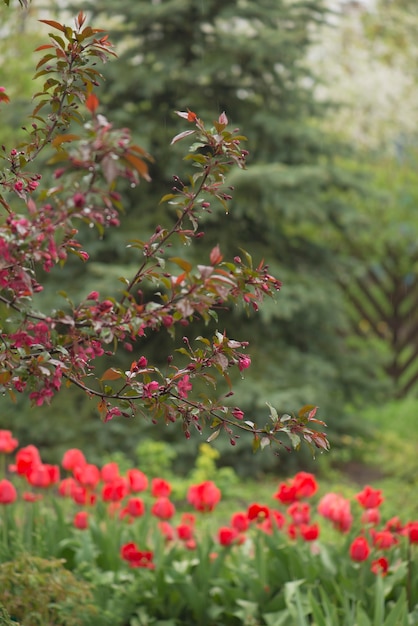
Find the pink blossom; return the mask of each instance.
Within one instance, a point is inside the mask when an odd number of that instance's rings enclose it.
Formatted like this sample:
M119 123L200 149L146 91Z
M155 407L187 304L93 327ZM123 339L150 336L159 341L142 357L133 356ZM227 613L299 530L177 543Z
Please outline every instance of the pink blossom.
M156 381L150 381L152 382L143 385L143 398L152 398L152 394L156 391L157 391L159 387L159 383Z
M121 410L117 407L113 407L109 409L106 414L104 420L105 423L113 419L114 417L118 417L122 415L122 414Z
M29 181L27 185L27 189L30 191L34 191L39 185L39 182L31 180L32 181Z
M184 399L188 397L188 392L192 389L192 385L189 380L189 375L185 375L178 383L178 392L180 397Z

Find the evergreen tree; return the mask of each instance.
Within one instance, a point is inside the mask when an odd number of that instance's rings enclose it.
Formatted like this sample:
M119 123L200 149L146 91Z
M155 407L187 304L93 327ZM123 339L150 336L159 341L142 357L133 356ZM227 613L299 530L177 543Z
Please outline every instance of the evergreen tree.
M335 429L347 402L358 401L372 376L365 373L365 361L348 347L345 302L337 282L338 272L351 266L338 233L347 234L355 220L345 198L347 189L352 194L356 187L349 175L337 169L332 158L342 149L333 137L325 135L320 123L328 108L314 97L319 81L305 62L319 25L325 22L327 12L322 2L278 0L163 0L154 2L121 0L117 8L108 0L89 4L95 14L112 16L110 32L120 57L118 64L106 66L106 106L113 108L120 121L134 126L142 142L157 159L151 175L159 183L152 189L171 188L175 150L167 152L167 144L179 128L173 110L190 108L209 120L224 110L247 137L250 154L248 171L234 175L230 182L235 188L231 212L221 223L208 216L203 254L218 242L225 256L239 254L242 247L256 259L264 257L284 283L278 302L262 311L263 325L237 311L235 332L252 337L254 375L251 384L243 383L240 390L248 408L260 415L265 396L287 411L304 402L317 403ZM137 231L155 212L159 199L142 188L140 211L132 203L131 226Z

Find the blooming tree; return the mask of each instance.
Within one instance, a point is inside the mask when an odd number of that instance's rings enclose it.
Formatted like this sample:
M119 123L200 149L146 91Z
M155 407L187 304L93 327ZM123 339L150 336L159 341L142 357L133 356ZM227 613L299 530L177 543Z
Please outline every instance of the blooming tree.
M323 423L315 418L316 407L307 404L297 414L280 416L271 406L269 423L261 427L228 399L233 393L229 371L236 367L241 373L252 365L245 341L234 340L220 330L210 337L183 338L182 346L173 354L168 354L165 373L141 355L141 339L159 332L179 333L198 319L216 320L216 310L238 303L256 310L265 297L273 297L282 283L270 274L264 260L255 265L247 252L227 262L216 245L208 258L195 267L186 259L168 254L174 243L197 243L202 236L201 215L220 204L227 212L231 189L225 185L225 176L231 167L244 168L247 154L237 129L230 130L225 112L209 127L191 110L176 112L188 126L171 143L194 138L187 157L195 171L186 181L174 176L174 187L161 199L175 211L172 227L157 225L148 240L134 239L129 244L138 260L135 274L121 278L123 286L119 296L105 296L94 290L82 302L75 302L65 293L62 308L44 311L37 295L43 290L42 275L59 269L72 254L85 264L91 258L80 241L79 224L84 222L102 234L106 229L118 227L122 203L118 185L125 178L131 185L150 180L148 166L152 157L132 142L129 130L115 128L100 111L96 90L101 78L95 64L115 54L105 33L86 24L86 16L80 11L73 27L50 20L41 20L52 29L48 42L37 49L42 55L36 66L36 78L45 81L36 95L26 142L11 149L1 148L0 203L4 216L0 223L0 298L2 321L0 351L0 387L14 399L17 393L27 393L34 405L48 404L63 384L80 388L96 401L101 420L140 415L159 423L179 422L187 438L192 427L201 432L204 426L212 430L209 441L225 431L234 445L241 429L253 435L254 449L283 444L282 433L289 435L293 447L298 447L302 438L314 447L325 449L329 446L325 434L311 427ZM134 356L128 371L103 365L103 356L110 357L123 350ZM230 390L223 397L215 397L218 380L225 380ZM7 87L0 87L0 106L8 105ZM151 288L154 296L144 303L142 294ZM202 387L216 391L200 394Z

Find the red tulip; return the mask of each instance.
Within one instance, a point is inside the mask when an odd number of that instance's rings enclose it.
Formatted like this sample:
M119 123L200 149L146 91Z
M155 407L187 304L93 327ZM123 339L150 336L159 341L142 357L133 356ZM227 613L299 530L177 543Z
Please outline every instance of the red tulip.
M122 545L120 551L122 559L129 561L133 558L135 558L138 552L138 549L135 543L131 542L126 544Z
M29 470L26 476L27 480L29 484L35 487L46 488L51 485L51 478L47 466L41 463Z
M380 512L378 508L368 508L363 511L361 518L361 522L364 524L376 525L379 524L380 520Z
M199 484L191 486L188 491L187 498L188 502L198 511L207 512L212 511L221 499L221 492L212 481L205 481Z
M389 564L388 560L384 557L380 557L372 562L371 566L370 570L371 568L372 573L376 574L376 575L380 574L384 577L387 573L389 568Z
M405 530L410 542L414 544L418 544L418 521L412 521L414 522L409 522L406 526L404 530Z
M385 525L385 529L395 533L400 533L403 529L403 525L399 517L398 516L394 516L387 521Z
M19 450L16 455L16 472L20 475L27 475L36 465L41 464L41 460L39 452L37 448L33 445L29 445Z
M315 494L318 488L314 475L303 471L296 474L293 479L285 483L281 483L277 493L273 496L284 504L291 504L303 498L308 498Z
M84 530L88 528L88 513L85 511L80 511L75 514L75 515L73 519L73 524L77 529Z
M271 513L271 518L272 522L274 522L278 529L282 529L286 522L286 518L285 517L280 511L272 510Z
M319 536L319 527L317 523L310 525L305 524L301 524L299 528L300 532L300 534L305 541L315 541Z
M82 485L86 487L89 487L94 489L100 480L100 472L96 465L90 464L85 464L84 466L76 465L73 469L73 474L76 480Z
M218 539L219 543L223 546L228 546L234 543L237 538L238 534L237 530L229 527L220 527L218 531Z
M287 534L288 536L291 540L295 540L297 538L299 530L299 526L298 526L293 523L289 523L286 530L287 530Z
M0 504L11 504L16 501L17 497L17 493L15 487L11 482L6 479L2 479L0 482Z
M297 499L305 498L309 498L317 492L318 487L317 483L313 474L303 471L296 474L293 480L293 484L296 491L296 495Z
M124 544L121 548L121 557L125 560L129 562L130 567L142 567L152 569L155 567L153 563L153 553L150 551L140 551L135 543L131 542L131 543Z
M111 482L115 480L115 479L119 477L119 468L117 462L111 462L104 465L101 470L101 478L103 482Z
M102 499L106 502L111 501L115 502L120 501L129 493L129 485L127 479L119 476L112 481L105 484L102 489Z
M148 486L148 479L144 473L137 469L131 469L127 471L126 476L129 482L130 489L133 493L137 493L146 490Z
M370 508L376 508L380 506L384 499L382 496L382 490L376 490L371 487L367 485L361 492L356 495L357 500L363 508L369 509Z
M289 485L285 483L280 483L278 491L274 496L274 498L278 499L281 503L286 504L290 504L296 501L297 497L296 487L293 484Z
M166 497L161 497L156 500L151 509L151 513L157 517L163 520L169 519L173 517L175 513L175 507L173 503Z
M169 497L172 489L170 484L162 478L152 478L151 490L152 496L159 498L160 497Z
M66 451L63 457L61 464L63 468L69 471L73 471L76 466L82 466L86 464L86 460L84 455L82 451L76 448L74 448Z
M310 507L308 503L304 502L305 503L299 502L295 502L289 506L287 510L288 515L292 518L293 523L297 525L304 524L309 524L310 520Z
M320 501L318 507L318 513L324 517L332 521L334 527L343 532L347 532L351 527L353 520L350 508L350 501L337 494L330 492L325 495Z
M185 541L189 541L193 536L193 528L190 526L186 524L179 524L176 528L177 535L180 540Z
M376 547L380 549L387 549L398 543L398 539L388 530L384 530L376 531L373 529L371 529L371 533L373 544Z
M261 505L257 503L252 503L248 508L247 512L247 516L249 520L257 520L255 521L260 522L265 519L269 518L270 514L269 508L267 506Z
M145 506L143 500L137 497L132 497L127 501L126 509L127 513L133 517L138 517L142 516L145 512Z
M173 541L175 537L175 531L171 524L169 522L165 521L161 521L158 523L158 527L161 533L164 537L167 542L169 541Z
M77 483L73 477L69 477L62 479L59 485L58 490L59 495L63 496L72 496L73 491L76 486L77 488Z
M0 430L0 453L10 453L14 451L18 445L18 440L12 437L12 432L8 430Z
M365 561L369 556L370 552L370 548L366 538L364 537L357 537L351 544L349 551L351 559L355 561L360 562Z
M244 532L248 529L249 525L249 520L247 514L242 512L236 512L238 513L233 514L231 518L231 524L232 528L233 528L239 532Z
M73 489L71 495L72 499L78 504L83 505L94 505L97 499L97 495L93 493L89 492L87 488L80 485L76 485Z

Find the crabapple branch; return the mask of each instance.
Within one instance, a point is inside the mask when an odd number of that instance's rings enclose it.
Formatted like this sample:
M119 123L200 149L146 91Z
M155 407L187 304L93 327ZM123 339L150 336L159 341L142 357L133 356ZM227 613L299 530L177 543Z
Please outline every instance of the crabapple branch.
M283 445L282 434L287 435L295 449L304 439L310 446L328 449L325 433L311 429L312 424L325 425L315 417L316 407L305 406L295 415L279 416L271 406L268 423L261 428L238 407L229 405L232 391L231 370L246 371L251 364L246 341L236 341L217 329L211 337L183 338L183 345L167 357L167 371L165 375L141 353L141 343L152 334L168 332L174 337L185 326L216 319L216 310L238 304L257 310L266 297L274 298L282 283L270 273L264 261L255 266L249 254L226 261L218 245L213 248L206 262L194 265L186 258L167 255L167 250L175 241L199 244L202 215L217 205L228 211L231 194L225 178L231 167L245 168L247 151L241 147L245 137L230 129L225 112L209 127L191 110L176 112L190 126L175 137L171 143L194 139L186 158L195 170L185 181L175 176L173 189L161 198L175 214L171 227L156 226L148 240L132 240L128 246L142 257L133 276L122 277L123 287L104 297L96 290L76 304L65 294L63 306L44 311L36 295L43 290L44 273L58 272L72 254L87 265L91 257L79 241L79 223L95 227L99 235L119 225L122 197L117 186L124 180L135 186L142 180L149 182L148 164L152 156L132 142L130 130L115 128L99 110L100 104L95 92L101 77L94 64L115 55L105 34L85 24L86 16L80 11L72 28L52 20L42 20L53 29L48 42L36 50L45 54L36 65L36 78L45 78L42 90L35 94L36 105L30 117L32 128L28 142L0 154L4 166L0 171L0 202L7 214L0 224L0 389L15 399L16 394L27 394L34 405L49 403L60 390L64 379L98 401L98 411L102 421L140 415L156 423L179 422L187 438L191 427L210 430L209 442L224 431L234 446L238 431L253 435L253 449ZM104 372L103 359L123 355L126 361L128 351L136 353L127 370L109 366ZM41 152L48 155L49 177L27 169L37 163ZM217 398L218 382L225 381L230 392ZM8 105L7 89L0 87L0 106ZM151 289L154 297L144 302L142 296Z

